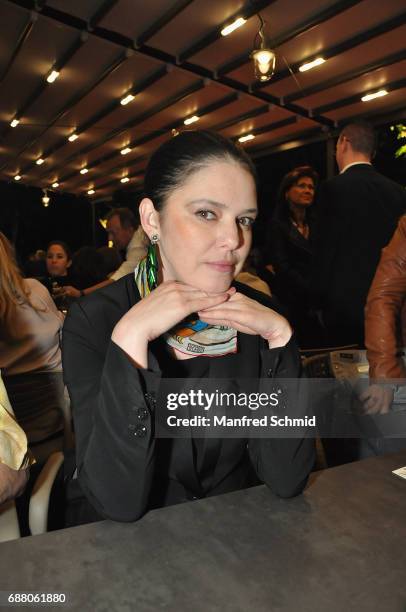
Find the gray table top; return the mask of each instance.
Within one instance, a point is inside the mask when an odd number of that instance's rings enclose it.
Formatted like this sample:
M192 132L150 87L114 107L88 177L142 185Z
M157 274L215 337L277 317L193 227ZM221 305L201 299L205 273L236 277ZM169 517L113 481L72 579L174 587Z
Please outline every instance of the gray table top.
M274 497L264 486L152 511L136 524L122 524L106 521L0 544L0 588L4 590L65 593L69 603L52 609L111 611L241 611L298 611L303 612L406 611L406 481L392 474L392 470L406 465L406 451L394 455L369 459L314 474L304 494L294 499L284 500Z

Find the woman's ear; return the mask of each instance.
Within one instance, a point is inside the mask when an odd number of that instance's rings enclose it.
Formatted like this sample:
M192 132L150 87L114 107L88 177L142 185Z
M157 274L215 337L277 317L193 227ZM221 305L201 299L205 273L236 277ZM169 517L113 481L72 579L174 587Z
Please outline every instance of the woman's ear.
M142 228L149 238L153 235L159 234L160 232L159 214L156 210L153 203L151 199L147 198L143 198L139 206L139 212Z

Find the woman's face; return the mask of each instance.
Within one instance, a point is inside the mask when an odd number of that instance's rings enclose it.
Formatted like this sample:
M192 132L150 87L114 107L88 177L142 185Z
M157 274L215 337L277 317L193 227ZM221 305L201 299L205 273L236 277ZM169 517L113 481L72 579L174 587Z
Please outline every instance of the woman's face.
M311 205L313 203L315 188L313 179L310 177L302 177L286 192L285 196L288 202L294 205L306 207Z
M171 193L162 211L156 215L159 250L162 266L163 281L176 280L211 293L219 293L228 289L234 277L240 272L250 249L252 238L252 226L257 214L256 189L252 176L239 164L226 161L216 161L192 174L185 183ZM151 236L151 229L144 226L144 230Z
M71 262L68 258L67 254L62 246L58 244L52 244L48 249L46 258L46 262L48 273L52 276L64 276L67 274L67 270L71 263Z

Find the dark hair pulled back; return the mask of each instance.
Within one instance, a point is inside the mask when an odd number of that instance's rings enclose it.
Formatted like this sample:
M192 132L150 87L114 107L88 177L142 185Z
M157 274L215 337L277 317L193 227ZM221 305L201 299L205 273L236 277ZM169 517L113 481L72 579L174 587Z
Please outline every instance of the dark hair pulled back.
M157 149L150 159L145 175L144 186L145 196L151 199L157 211L161 211L165 204L166 200L174 190L180 187L194 173L205 167L212 162L223 161L238 163L251 175L256 183L256 173L254 164L242 148L223 136L212 131L200 130L191 130L183 132L167 141Z
M58 245L62 247L63 251L64 250L68 260L69 262L72 258L72 254L71 250L67 244L63 241L57 240L52 240L47 246L47 251L48 253L49 248L54 245Z

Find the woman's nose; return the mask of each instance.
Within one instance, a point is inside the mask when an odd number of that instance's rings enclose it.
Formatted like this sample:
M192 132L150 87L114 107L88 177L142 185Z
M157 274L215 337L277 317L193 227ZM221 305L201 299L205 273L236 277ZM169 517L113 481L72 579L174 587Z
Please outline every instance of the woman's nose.
M229 250L233 250L237 249L241 241L241 229L237 223L233 222L225 225L220 229L220 242L225 244Z

